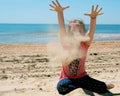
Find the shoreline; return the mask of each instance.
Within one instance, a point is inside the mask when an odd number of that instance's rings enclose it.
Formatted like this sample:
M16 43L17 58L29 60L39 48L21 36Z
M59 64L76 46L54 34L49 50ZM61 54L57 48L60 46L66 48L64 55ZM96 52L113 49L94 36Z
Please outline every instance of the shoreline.
M57 93L56 86L56 85L59 79L59 76L61 68L61 64L55 64L57 63L52 64L49 61L46 45L47 43L27 43L23 44L0 44L0 87L0 96L14 96L18 95L23 96L51 96L61 96ZM111 89L110 91L115 93L119 92L120 86L119 84L120 80L119 81L120 73L120 41L107 41L98 42L94 41L91 45L88 51L88 56L86 62L86 69L89 75L92 77L105 82L111 82L115 84L115 88ZM77 96L81 95L82 96L86 96L82 89L78 89L68 94L70 95L68 96ZM100 96L97 94L95 94L95 96Z
M46 44L53 42L60 42L58 41L52 41L48 42L33 42L21 43L0 43L0 45L20 45L18 44L22 45L26 44L26 45L39 44L45 45ZM96 40L92 41L92 43L103 42L120 42L120 40L97 40L95 41Z

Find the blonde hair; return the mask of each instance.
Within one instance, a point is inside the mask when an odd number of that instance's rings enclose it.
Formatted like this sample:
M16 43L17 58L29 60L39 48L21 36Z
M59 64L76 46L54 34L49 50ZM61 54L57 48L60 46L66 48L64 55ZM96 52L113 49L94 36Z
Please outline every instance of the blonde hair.
M86 30L84 22L81 20L74 19L74 20L69 21L69 25L70 23L74 23L78 22L82 28L82 29L81 33L84 34L86 33ZM68 25L68 34L72 34L71 33L70 31L71 27L72 26Z

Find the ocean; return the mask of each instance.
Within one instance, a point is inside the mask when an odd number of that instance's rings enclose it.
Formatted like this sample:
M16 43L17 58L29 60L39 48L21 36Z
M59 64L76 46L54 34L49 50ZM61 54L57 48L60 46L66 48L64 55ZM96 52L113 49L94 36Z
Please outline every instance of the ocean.
M58 32L59 34L59 28L58 24L0 24L0 44L4 44L19 43L46 43L54 41L59 41ZM101 41L116 40L120 40L120 25L110 24L97 24L94 37L94 41ZM86 25L86 29L88 30L89 29L89 25Z

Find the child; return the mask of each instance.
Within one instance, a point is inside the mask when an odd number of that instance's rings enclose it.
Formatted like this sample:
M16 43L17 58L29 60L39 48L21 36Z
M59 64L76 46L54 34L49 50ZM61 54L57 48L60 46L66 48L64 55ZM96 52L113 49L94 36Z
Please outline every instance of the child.
M90 27L88 35L90 39L86 41L80 42L79 47L80 50L82 50L82 57L74 59L70 64L62 64L62 68L60 78L60 80L57 85L57 89L59 93L60 94L64 95L78 88L82 88L87 90L101 94L104 94L110 91L107 90L110 89L114 87L114 85L112 84L105 84L104 82L100 81L97 80L90 77L85 70L85 62L87 54L88 49L93 39L95 29L96 25L96 19L98 15L102 15L104 13L101 13L102 8L101 7L98 11L98 4L94 10L94 6L92 6L92 10L90 14L85 14L85 15L90 17ZM53 4L51 5L50 3L51 9L52 11L56 11L58 15L58 19L60 28L60 32L61 40L63 43L64 38L67 36L72 36L76 35L81 37L86 35L85 26L83 22L79 20L74 20L69 23L69 28L67 33L65 27L63 11L68 8L70 6L62 7L57 0L55 1L57 2L52 1ZM69 45L67 48L66 45L66 44L62 43L63 48L69 49ZM112 93L111 95L108 96L112 96Z

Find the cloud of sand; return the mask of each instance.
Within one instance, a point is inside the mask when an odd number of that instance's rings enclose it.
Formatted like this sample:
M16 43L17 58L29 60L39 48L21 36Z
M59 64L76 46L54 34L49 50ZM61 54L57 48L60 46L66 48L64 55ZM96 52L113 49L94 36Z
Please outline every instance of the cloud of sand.
M84 42L89 40L89 37L87 36L76 35L74 36L67 36L63 38L61 42L52 42L47 44L47 49L49 58L51 62L53 62L65 64L70 64L70 61L71 63L74 59L81 58L83 55L83 53L80 49L80 42Z

